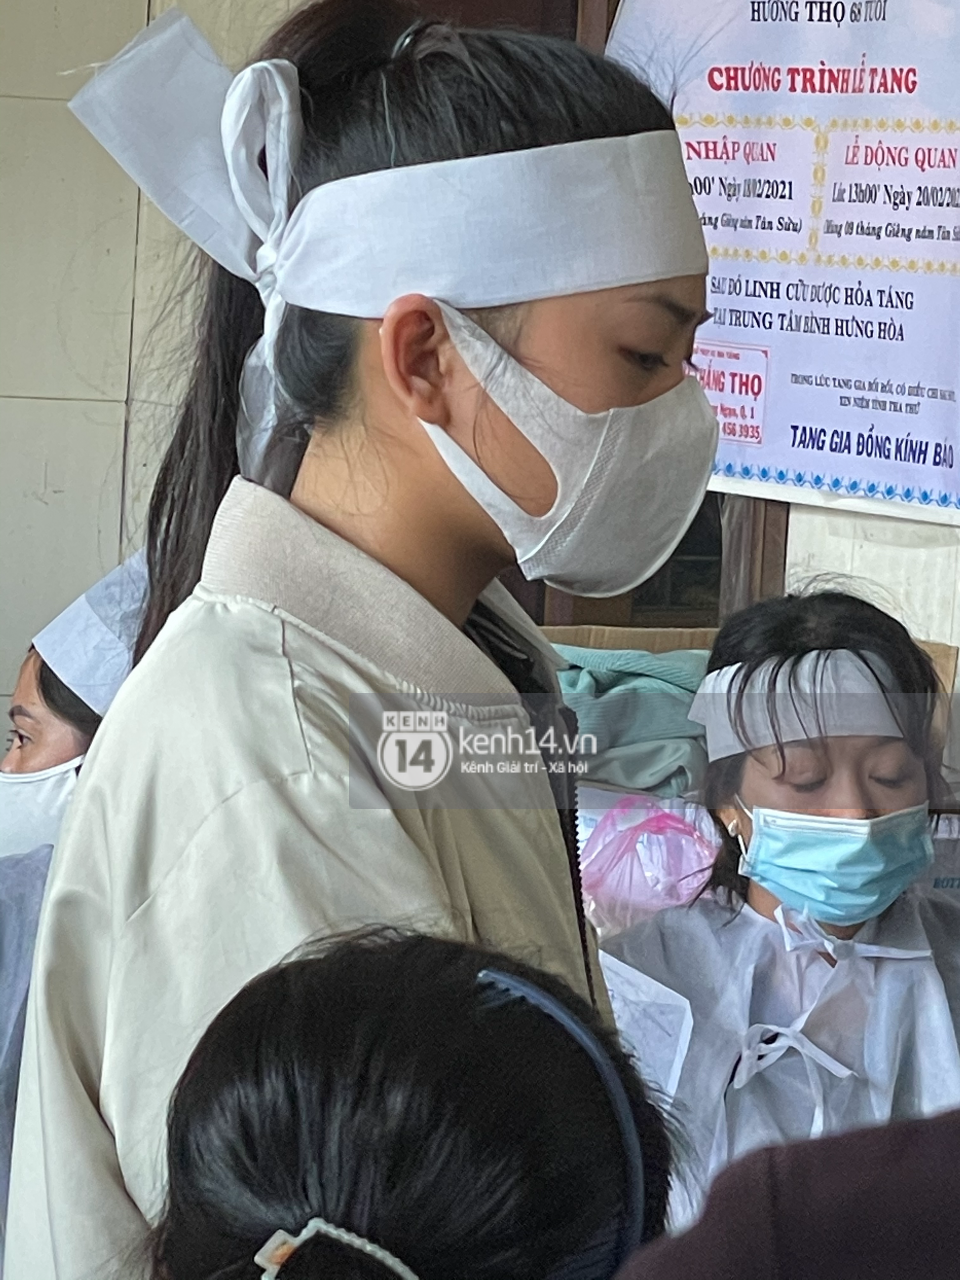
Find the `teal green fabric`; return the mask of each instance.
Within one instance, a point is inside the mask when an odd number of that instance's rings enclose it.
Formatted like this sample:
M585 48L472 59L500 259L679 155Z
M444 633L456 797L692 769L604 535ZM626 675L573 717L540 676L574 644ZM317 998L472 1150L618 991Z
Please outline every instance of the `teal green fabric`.
M705 675L708 651L686 650L657 654L636 650L602 650L557 644L556 649L571 666L558 673L564 700L578 717L580 735L594 734L597 753L584 752L581 758L587 763L589 780L622 789L640 790L664 797L674 797L699 788L707 762L702 729L687 719L695 693Z

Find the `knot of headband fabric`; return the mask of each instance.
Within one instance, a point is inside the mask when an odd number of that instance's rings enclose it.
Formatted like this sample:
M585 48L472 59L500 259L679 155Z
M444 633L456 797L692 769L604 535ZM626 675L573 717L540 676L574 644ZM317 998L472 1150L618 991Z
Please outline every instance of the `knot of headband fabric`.
M221 116L221 137L230 185L236 204L259 244L255 252L253 278L265 307L263 334L246 358L241 376L237 444L241 472L252 479L269 440L275 421L278 384L274 362L276 341L285 305L277 289L276 272L284 232L288 224L294 167L301 151L302 133L298 72L289 61L258 62L240 72L228 89ZM264 154L266 174L260 168L259 157Z
M688 718L705 727L708 760L712 761L779 744L837 736L868 736L901 738L905 735L890 703L901 698L890 670L879 657L869 655L869 663L851 650L824 650L807 653L796 661L783 664L775 658L762 665L746 680L746 664L735 664L709 673L697 691Z
M243 475L255 479L276 418L278 394L273 352L286 304L369 320L381 318L394 298L417 292L460 309L496 306L706 272L708 256L675 131L661 131L379 170L322 184L297 200L294 178L303 136L298 70L285 60L261 61L233 76L187 16L172 8L144 30L72 99L70 109L171 221L226 269L256 285L265 306L264 335L248 355L242 376L238 447ZM397 42L399 55L419 33L412 28Z

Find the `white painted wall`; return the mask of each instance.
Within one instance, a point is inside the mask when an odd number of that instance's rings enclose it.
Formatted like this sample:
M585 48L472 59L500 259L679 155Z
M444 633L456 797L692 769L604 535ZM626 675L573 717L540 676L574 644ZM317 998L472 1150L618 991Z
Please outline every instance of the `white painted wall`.
M0 50L0 269L4 297L0 315L0 695L10 692L31 636L138 544L154 472L172 425L172 409L187 366L178 344L189 316L189 299L156 327L164 300L177 283L185 252L181 239L70 114L65 103L91 75L88 64L110 58L171 0L4 0L4 30ZM239 67L294 4L287 0L179 0L229 65Z
M924 523L883 515L871 516L852 514L844 511L797 505L790 510L786 577L788 590L802 587L821 574L845 579L844 584L899 618L916 638L960 646L960 527ZM947 765L960 768L960 695L954 691L950 744L947 753Z

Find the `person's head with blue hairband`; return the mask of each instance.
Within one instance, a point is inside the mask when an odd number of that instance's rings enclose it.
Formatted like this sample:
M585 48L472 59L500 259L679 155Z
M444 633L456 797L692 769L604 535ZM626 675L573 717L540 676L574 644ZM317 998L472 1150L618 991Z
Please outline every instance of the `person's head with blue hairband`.
M231 1001L203 1035L178 1084L168 1117L168 1202L150 1243L155 1280L203 1280L215 1277L290 1280L472 1280L609 1280L632 1248L663 1233L672 1149L664 1122L611 1028L562 982L524 964L473 946L423 936L376 932L333 940L256 978Z
M771 917L781 902L814 918L830 932L850 937L862 923L879 915L925 870L933 855L927 809L936 809L945 791L934 724L942 691L932 660L896 619L863 599L832 589L762 601L733 616L719 632L690 718L705 725L709 762L702 795L718 822L723 842L709 885Z

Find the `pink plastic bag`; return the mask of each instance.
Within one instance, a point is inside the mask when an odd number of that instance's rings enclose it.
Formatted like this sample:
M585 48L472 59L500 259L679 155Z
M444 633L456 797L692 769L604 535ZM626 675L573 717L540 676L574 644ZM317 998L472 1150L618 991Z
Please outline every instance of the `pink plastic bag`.
M690 901L705 884L719 849L719 840L710 814L699 805L682 801L664 802L648 796L639 795L626 798L603 815L581 851L582 882L586 912L601 938L613 936L662 909Z

